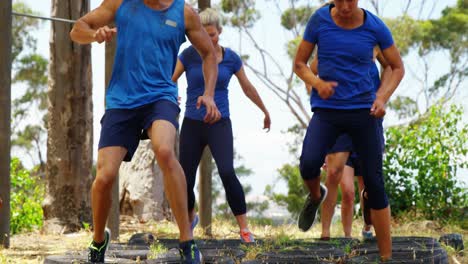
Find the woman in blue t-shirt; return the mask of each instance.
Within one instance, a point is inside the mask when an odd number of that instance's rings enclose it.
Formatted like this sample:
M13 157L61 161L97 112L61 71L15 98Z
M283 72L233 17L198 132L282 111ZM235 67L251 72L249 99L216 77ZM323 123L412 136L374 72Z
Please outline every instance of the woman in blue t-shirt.
M232 128L230 119L228 93L228 86L232 75L236 76L246 96L260 108L264 114L263 128L269 130L271 122L269 113L263 103L255 88L250 82L245 73L241 59L233 50L218 45L219 35L222 31L218 13L213 9L208 8L199 14L203 25L210 37L217 53L218 69L218 77L214 94L215 102L222 116L221 120L213 124L203 123L206 109L197 105L197 98L204 93L204 80L202 72L202 58L192 45L183 51L179 57L173 77L173 82L177 80L185 70L188 85L185 116L182 125L180 137L180 162L186 176L187 181L189 216L192 223L192 231L199 220L194 210L195 200L194 189L197 168L201 158L203 149L208 145L215 161L226 193L228 203L238 223L240 230L240 237L243 242L254 242L253 234L248 229L246 210L245 194L235 172L233 163L234 157Z
M354 175L358 180L359 194L364 188L362 177L361 163L359 158L353 150L352 141L351 137L347 134L341 134L338 138L332 148L328 150L323 169L326 170L326 177L325 186L327 189L327 196L322 204L321 213L321 220L322 228L321 239L326 240L330 239L330 230L331 222L335 209L339 186L341 190L341 217L344 235L346 237L351 237L354 208L355 189L354 182ZM378 60L382 68L382 78L386 78L391 73L391 69L382 54L377 45L374 49L374 56L373 61ZM364 216L364 226L361 233L365 240L373 238L373 234L371 229L372 225L368 218ZM377 92L381 82L377 65L374 64L370 72L374 81L374 87ZM318 60L316 55L309 65L313 73L318 75ZM380 118L379 127L379 133L383 150L385 142L383 133L382 120ZM312 87L306 86L309 95L312 91ZM363 208L362 198L361 201L361 208Z
M358 0L335 0L334 4L318 9L309 20L302 40L299 46L294 63L294 71L305 83L314 87L311 98L311 106L314 113L305 136L300 161L301 175L310 192L299 218L299 227L303 230L308 230L313 224L317 211L327 194L327 188L320 185L320 169L327 153L341 134L346 133L350 135L355 150L361 159L368 204L371 209L372 219L382 260L389 260L392 254L390 230L390 209L384 187L382 172L382 148L379 137L379 120L385 113L385 104L404 76L404 67L400 55L389 30L380 19L368 11L358 7ZM374 66L373 57L373 49L377 44L392 70L391 75L382 81L379 91L375 91L371 71ZM316 45L318 45L318 67L319 77L313 74L307 63Z

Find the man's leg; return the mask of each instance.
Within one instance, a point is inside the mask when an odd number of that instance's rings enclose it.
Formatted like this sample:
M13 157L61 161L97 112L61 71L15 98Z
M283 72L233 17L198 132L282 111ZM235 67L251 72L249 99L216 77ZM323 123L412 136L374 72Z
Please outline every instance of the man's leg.
M164 187L172 212L173 212L180 231L180 241L187 241L192 239L188 215L187 196L187 189L186 180L181 165L176 157L174 149L175 145L176 129L171 122L164 120L155 120L147 132L151 140L153 148L158 164L163 172L164 180Z
M93 226L94 234L93 238L94 242L100 243L104 241L104 231L112 201L111 194L112 187L118 174L119 167L127 152L127 151L124 147L105 147L98 150L97 172L96 177L92 185L91 194L93 217Z
M326 158L327 176L325 184L328 190L327 196L322 204L321 215L322 231L321 238L330 238L330 227L332 218L334 214L334 209L335 209L338 191L338 186L342 179L344 167L347 160L349 156L349 152L337 152L328 154Z
M355 195L354 178L354 169L350 166L346 165L344 169L343 176L340 185L342 194L341 209L341 216L343 228L344 233L345 237L351 237L352 231L352 225L354 210L354 199Z

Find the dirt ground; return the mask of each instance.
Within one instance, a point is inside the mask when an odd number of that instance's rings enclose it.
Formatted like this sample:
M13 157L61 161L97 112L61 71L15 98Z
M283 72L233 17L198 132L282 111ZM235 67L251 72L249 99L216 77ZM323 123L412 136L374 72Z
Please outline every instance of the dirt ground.
M34 232L12 236L10 240L10 248L0 250L0 264L4 264L19 263L23 264L42 263L47 256L52 255L59 255L69 251L86 249L92 235L91 231L87 230L81 230L80 232L68 234L58 234L54 235L44 234L40 232ZM411 222L401 221L393 223L392 232L393 236L421 236L439 238L441 234L454 233L459 233L463 235L464 243L466 249L468 246L468 230L457 227L452 227L442 226L430 221L423 221ZM127 242L132 234L143 232L149 232L158 237L173 238L177 238L177 227L171 222L160 222L140 223L136 220L126 218L121 221L119 240L113 242ZM299 238L317 238L320 234L320 225L314 226L311 231L305 233L299 232L297 228L293 225L269 226L258 226L254 225L250 228L257 238L276 238L280 237ZM238 238L236 228L232 223L216 220L213 224L212 229L214 238ZM446 247L450 259L450 263L456 264L461 263L468 263L468 258L467 254L459 254L449 247ZM353 225L353 236L359 238L359 232L361 224L358 219ZM338 236L342 233L340 224L335 224L332 228L332 236ZM199 238L207 238L201 232L201 230L196 230L195 236Z

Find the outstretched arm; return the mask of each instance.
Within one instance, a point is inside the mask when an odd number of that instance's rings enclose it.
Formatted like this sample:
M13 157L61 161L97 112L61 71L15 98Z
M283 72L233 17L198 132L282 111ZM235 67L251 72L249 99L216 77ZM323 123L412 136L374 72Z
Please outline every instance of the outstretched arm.
M244 67L242 66L239 71L235 74L238 79L238 80L245 95L255 104L261 109L265 116L264 119L264 129L267 129L267 133L270 130L271 122L270 116L268 111L265 106L257 91L248 78L245 73Z
M122 0L104 0L101 5L89 13L77 20L72 29L70 33L71 39L76 42L82 44L88 44L96 41L101 44L104 41L110 41L117 32L117 28L109 28L108 26L114 19L116 11L121 4Z
M205 90L203 95L198 98L197 105L198 109L203 103L206 107L207 113L204 119L205 122L212 123L218 121L221 117L221 115L217 108L213 99L216 81L217 80L218 70L215 51L209 36L202 26L200 19L198 15L193 8L186 4L184 13L185 17L186 30L186 34L190 41L201 57L203 61L203 74L205 82Z

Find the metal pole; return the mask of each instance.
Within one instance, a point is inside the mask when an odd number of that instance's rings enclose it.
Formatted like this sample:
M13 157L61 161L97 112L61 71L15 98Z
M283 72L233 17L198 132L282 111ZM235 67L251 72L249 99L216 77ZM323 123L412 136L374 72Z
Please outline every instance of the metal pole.
M0 29L0 53L0 77L0 148L3 152L0 156L0 198L4 202L0 207L0 243L4 248L8 248L10 244L10 191L11 187L10 176L10 165L11 129L10 125L11 115L11 65L12 59L11 55L12 43L12 0L4 0L0 2Z
M42 16L29 14L25 14L16 12L12 12L13 15L18 16L22 16L26 17L35 18L46 20L54 21L57 22L74 23L76 22L76 20L64 19L63 18L49 17Z

